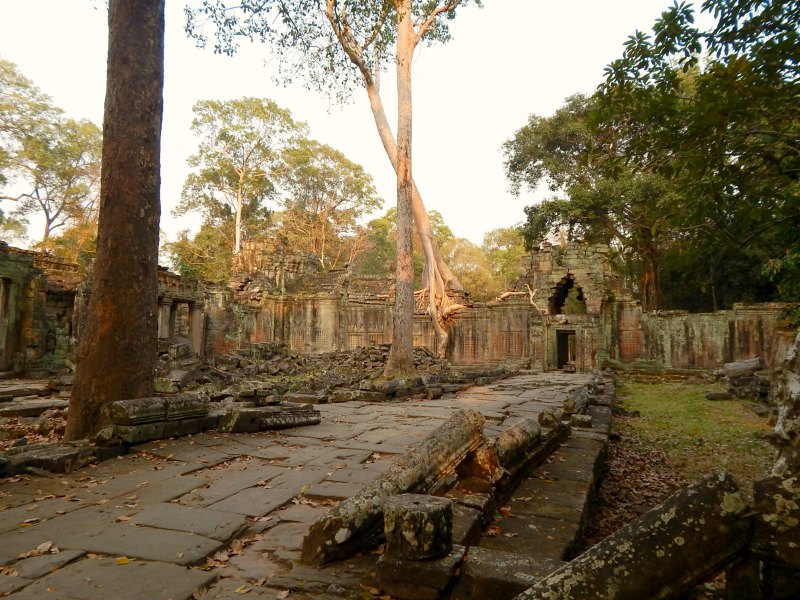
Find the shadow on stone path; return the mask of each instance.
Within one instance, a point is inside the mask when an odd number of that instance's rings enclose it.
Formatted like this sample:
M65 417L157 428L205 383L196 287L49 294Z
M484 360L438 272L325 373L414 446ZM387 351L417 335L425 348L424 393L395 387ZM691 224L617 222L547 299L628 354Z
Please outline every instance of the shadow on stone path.
M521 375L433 400L409 400L381 403L346 402L319 406L324 419L320 425L259 434L205 434L138 445L127 455L67 475L50 478L29 476L13 477L0 483L0 593L16 598L135 599L238 598L341 598L369 596L369 577L378 555L363 555L320 569L298 563L302 538L309 525L337 501L352 495L386 468L395 457L426 436L459 408L474 408L486 415L485 435L494 436L520 418L534 417L545 408L559 409L570 390L588 383L590 375L550 373ZM583 477L591 486L592 473L559 471L558 457L540 474L524 481L524 492L509 504L519 524L508 518L498 526L514 536L484 537L479 547L516 553L531 524L544 529L556 518L579 522L585 508L586 486L571 483ZM563 514L542 514L534 500L544 484L548 496L562 494ZM573 436L560 452L570 454L587 450L596 434L588 432ZM562 560L563 549L547 559Z

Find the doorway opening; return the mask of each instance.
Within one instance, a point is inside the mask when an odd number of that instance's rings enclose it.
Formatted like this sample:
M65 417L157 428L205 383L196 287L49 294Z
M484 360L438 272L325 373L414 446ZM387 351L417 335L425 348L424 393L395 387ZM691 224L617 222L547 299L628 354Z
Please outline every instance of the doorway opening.
M576 372L576 332L573 330L556 331L557 360L556 369L572 372Z

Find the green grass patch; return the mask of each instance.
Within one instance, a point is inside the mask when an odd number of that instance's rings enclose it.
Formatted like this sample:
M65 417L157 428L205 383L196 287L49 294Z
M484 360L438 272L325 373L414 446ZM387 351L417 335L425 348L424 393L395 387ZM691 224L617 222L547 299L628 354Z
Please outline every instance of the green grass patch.
M667 382L654 384L623 381L618 390L618 400L627 411L640 411L640 417L616 419L615 427L621 435L637 437L645 444L667 453L670 466L686 479L694 480L715 471L730 471L744 489L750 490L752 481L767 476L773 462L773 450L763 437L774 429L765 419L757 416L748 402L738 399L719 401L706 400L705 394L710 391L724 391L720 384L681 382Z

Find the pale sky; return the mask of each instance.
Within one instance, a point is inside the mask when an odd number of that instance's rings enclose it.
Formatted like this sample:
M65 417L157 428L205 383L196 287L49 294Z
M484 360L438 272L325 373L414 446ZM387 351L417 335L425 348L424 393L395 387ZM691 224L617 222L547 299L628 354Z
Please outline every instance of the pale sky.
M484 0L484 9L470 6L460 11L451 28L454 39L448 45L418 48L413 67L413 174L428 209L438 210L455 234L480 244L486 231L517 224L524 218L523 207L534 202L531 195L511 196L503 171L502 145L533 114L550 115L572 93L591 93L602 80L604 66L621 55L624 41L637 29L650 31L654 21L673 0ZM162 229L171 240L179 230L196 225L197 218L171 216L188 171L186 160L196 149L197 141L190 132L193 104L200 99L231 99L245 96L270 97L310 126L310 136L343 151L348 158L363 165L373 178L386 210L396 202L394 174L379 141L363 90L357 90L352 102L346 106L331 105L326 98L296 85L287 88L275 85L271 78L275 65L267 46L245 43L233 59L196 48L183 31L185 0L167 0L165 102L162 138ZM73 118L88 118L101 126L105 89L107 18L104 0L0 0L0 56L17 64L19 69ZM393 106L394 74L383 76L382 90L387 108ZM30 233L33 243L39 239L38 228ZM2 209L11 211L11 202L3 202Z

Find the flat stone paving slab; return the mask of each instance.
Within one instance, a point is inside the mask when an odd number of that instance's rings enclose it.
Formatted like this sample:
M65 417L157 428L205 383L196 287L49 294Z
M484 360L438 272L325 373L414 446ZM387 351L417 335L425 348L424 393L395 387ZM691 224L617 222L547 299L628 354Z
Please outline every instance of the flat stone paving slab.
M338 500L348 498L362 489L363 484L355 483L346 483L331 481L324 481L313 485L304 492L304 497L315 500L327 500L325 499Z
M69 401L60 399L48 398L37 399L16 400L8 402L0 403L0 417L10 417L14 416L21 417L26 417L37 416L48 410L65 408L69 406Z
M197 589L212 582L217 576L212 572L186 568L163 562L132 561L120 566L111 558L81 560L36 581L12 597L16 600L40 600L44 598L54 598L74 600L183 600L190 599Z
M86 550L87 552L139 558L144 560L159 561L187 566L199 563L223 546L223 542L202 536L178 531L169 531L155 528L134 526L126 523L117 523L94 531L89 531L66 538L60 544L61 548Z
M254 487L243 490L207 507L213 510L254 517L263 517L293 499L298 492L282 489L271 489L259 487Z
M86 553L81 550L67 550L52 554L45 554L40 556L36 556L21 560L14 565L14 570L18 572L19 576L28 579L36 579L44 576L59 568L82 557Z
M529 374L432 400L415 399L374 404L355 401L320 406L324 425L264 433L240 434L209 433L135 446L134 453L54 480L38 478L0 484L1 505L16 511L5 515L0 512L0 558L0 564L33 569L33 559L18 560L19 555L48 540L62 548L62 556L76 556L88 552L112 555L101 559L80 558L52 573L43 575L13 597L114 598L189 598L196 588L222 575L203 598L239 598L246 588L248 598L274 598L290 589L290 600L362 597L364 576L374 571L377 555L365 554L322 569L294 564L307 526L329 508L315 499L344 497L372 480L396 459L460 408L474 407L491 417L486 430L497 432L519 417L534 417L544 407L560 407L567 393L588 381L586 374ZM556 478L549 472L525 482L531 495L538 494L567 514L575 513L587 482ZM181 566L201 562L237 533L247 516L258 517L247 530L261 538L246 545L240 554L232 554L226 566L206 572ZM581 440L565 444L573 455L593 454L600 436L587 431L573 434ZM558 540L544 527L537 543L561 548L568 540ZM568 521L532 513L523 526ZM517 542L534 543L521 531L514 537L501 536L507 550ZM28 514L42 521L19 528L20 517ZM124 555L137 560L118 566L113 557ZM464 529L469 529L478 512L462 509L470 514ZM473 564L482 552L496 551L472 547ZM272 574L273 578L257 586L254 582ZM496 598L491 586L484 598ZM15 586L4 577L0 585Z
M224 542L243 530L246 524L244 516L201 508L195 508L172 503L161 503L147 508L136 514L131 523L135 525L146 526L197 534Z

